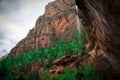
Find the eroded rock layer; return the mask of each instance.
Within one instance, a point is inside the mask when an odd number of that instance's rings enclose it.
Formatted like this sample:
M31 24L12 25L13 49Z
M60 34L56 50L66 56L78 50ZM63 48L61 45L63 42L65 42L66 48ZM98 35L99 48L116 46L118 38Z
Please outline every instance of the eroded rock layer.
M34 50L39 50L37 49L48 47L52 45L55 40L64 40L68 39L68 40L72 39L73 35L74 35L74 31L78 31L76 29L77 22L76 20L75 9L75 5L74 0L57 0L51 3L48 3L48 4L45 9L45 13L44 15L39 17L36 22L35 27L29 31L28 35L22 40L10 51L10 55L15 55L22 54L24 52Z

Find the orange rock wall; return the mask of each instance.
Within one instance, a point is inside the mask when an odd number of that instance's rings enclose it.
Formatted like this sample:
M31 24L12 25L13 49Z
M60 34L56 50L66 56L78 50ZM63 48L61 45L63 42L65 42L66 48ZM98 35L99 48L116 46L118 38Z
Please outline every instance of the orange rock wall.
M44 15L39 17L36 22L35 27L29 31L28 35L22 40L10 51L10 55L17 55L27 51L36 50L40 49L41 48L50 47L52 44L56 39L59 40L64 40L68 39L68 40L72 39L73 35L74 35L73 30L76 30L77 32L76 28L77 30L76 26L77 24L75 12L75 5L74 0L57 0L51 3L47 3L49 4L45 7L45 13Z

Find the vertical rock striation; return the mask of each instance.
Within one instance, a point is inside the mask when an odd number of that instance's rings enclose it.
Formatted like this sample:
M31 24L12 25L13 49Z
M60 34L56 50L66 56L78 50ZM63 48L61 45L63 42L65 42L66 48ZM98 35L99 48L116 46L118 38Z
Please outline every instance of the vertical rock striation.
M41 48L50 47L56 39L59 40L64 40L68 39L68 40L72 39L74 31L74 30L78 29L76 27L77 24L75 12L75 5L74 0L56 0L56 1L49 3L48 4L45 8L45 12L44 15L40 16L37 20L34 28L30 30L26 37L22 40L10 51L10 55L15 55L22 54L24 52L33 50L37 50Z

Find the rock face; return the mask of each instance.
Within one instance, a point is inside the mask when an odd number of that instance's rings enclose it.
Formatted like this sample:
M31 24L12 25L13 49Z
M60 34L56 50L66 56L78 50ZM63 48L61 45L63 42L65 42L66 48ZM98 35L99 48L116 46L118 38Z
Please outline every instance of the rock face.
M41 48L50 47L56 39L57 40L64 40L68 39L68 40L72 39L73 35L74 35L74 31L76 31L76 26L77 24L75 12L75 5L74 0L57 0L51 3L48 3L48 4L45 9L45 13L44 15L39 17L36 22L35 27L29 31L28 35L22 40L10 51L10 55L15 55L22 54L24 52L33 50L37 50Z
M108 76L120 76L120 42L117 40L120 40L120 37L117 36L120 36L120 21L119 23L120 17L120 1L118 0L106 0L104 3L104 0L75 0L76 3L79 8L79 16L82 20L83 27L85 28L88 35L88 38L89 46L91 45L92 50L88 53L93 57L89 57L94 59L90 60L92 59L88 59L89 61L88 60L89 64L91 61L94 65L97 72L102 72L102 74L104 74Z

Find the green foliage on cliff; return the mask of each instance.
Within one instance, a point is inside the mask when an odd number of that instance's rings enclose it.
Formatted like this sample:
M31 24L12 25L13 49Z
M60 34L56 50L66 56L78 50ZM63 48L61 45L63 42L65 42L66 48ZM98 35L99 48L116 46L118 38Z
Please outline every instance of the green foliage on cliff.
M20 79L21 77L21 76L26 80L30 80L28 79L35 80L39 80L39 79L39 75L37 73L39 72L35 71L33 73L29 73L29 71L27 67L32 64L36 62L40 63L39 64L39 66L44 66L42 67L48 68L52 66L52 64L51 64L53 60L64 55L69 54L76 54L74 53L78 54L78 52L81 56L84 52L83 49L85 46L84 41L85 43L85 36L86 34L84 29L81 33L80 38L80 40L79 40L76 38L72 39L74 40L66 41L59 41L55 42L55 43L52 47L48 48L41 49L36 51L35 50L28 52L26 52L22 54L15 56L9 56L1 61L0 62L0 80L12 80L16 79L16 77L17 75ZM69 73L69 74L65 72L65 75L68 76L66 75L71 75L70 77L70 78L73 77L73 78L72 80L75 80L77 79L74 79L74 76L72 76L72 74ZM62 80L64 80L68 79L63 75L64 79ZM53 80L54 80L55 77L54 75L54 78L50 79ZM38 79L35 79L36 76L38 78ZM34 77L34 74L37 75L35 76Z
M85 66L80 66L77 68L70 69L66 68L60 73L62 74L54 74L51 76L49 75L49 71L45 71L43 72L44 74L44 78L43 76L42 80L80 80L78 79L82 80L80 79L85 80L99 80L101 79L97 76L96 75L94 69L92 65L83 65Z

